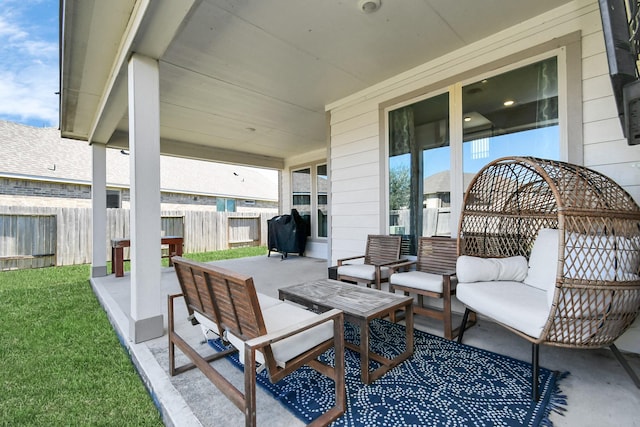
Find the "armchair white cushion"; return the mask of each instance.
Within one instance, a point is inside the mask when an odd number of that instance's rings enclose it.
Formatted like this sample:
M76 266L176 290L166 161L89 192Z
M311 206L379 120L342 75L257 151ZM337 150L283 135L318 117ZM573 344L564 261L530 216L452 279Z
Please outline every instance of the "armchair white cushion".
M460 301L474 311L487 316L502 324L535 338L539 338L546 323L554 297L558 259L558 231L553 229L541 229L534 243L529 261L520 256L498 259L470 257L458 257L457 272L458 279L457 296Z
M392 274L389 282L393 285L405 286L416 289L439 293L443 293L443 278L442 274L436 274L418 271L409 271L400 273ZM456 282L454 278L452 281L452 288L454 288Z
M376 276L376 268L374 265L366 264L346 264L338 267L337 272L338 275L342 275L359 278L370 281L375 280ZM389 275L389 267L380 267L380 271L381 279L388 279Z

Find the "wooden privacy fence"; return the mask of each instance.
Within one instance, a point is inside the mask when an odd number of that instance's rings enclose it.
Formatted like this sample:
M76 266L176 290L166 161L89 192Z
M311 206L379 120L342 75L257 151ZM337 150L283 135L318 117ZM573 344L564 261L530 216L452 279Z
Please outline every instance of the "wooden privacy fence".
M261 243L261 220L260 216L229 216L227 219L227 243L229 248L247 246L259 246Z
M56 265L56 240L57 230L56 217L52 215L0 215L0 270L21 269L43 267Z
M38 251L47 247L54 252L54 265L66 265L85 264L91 262L91 208L61 208L39 207L0 206L0 216L48 216L53 218L46 237L41 233L30 233L29 244L25 243L25 248L31 248L29 252L18 255L31 256L38 255ZM0 247L0 257L12 255L6 247ZM2 269L13 268L31 268L27 265L22 266L14 265ZM41 246L44 239L48 242L45 246ZM34 268L46 265L33 265Z
M40 264L34 262L33 267L52 265L70 265L91 263L92 255L92 216L90 208L5 207L0 207L0 260L6 257L42 258ZM277 215L277 211L247 212L235 212L183 211L172 210L162 212L161 226L163 236L180 236L184 238L184 252L188 253L213 251L244 245L267 245L267 220ZM107 209L107 239L105 243L108 262L111 256L111 239L130 237L129 216L129 209ZM16 246L18 241L10 235L17 233L18 227L10 225L13 222L20 221L20 246ZM15 262L6 268L0 262L0 269L15 268L30 268L31 264L22 266ZM19 217L41 219L28 221ZM39 255L50 254L51 259ZM50 218L46 227L44 218Z

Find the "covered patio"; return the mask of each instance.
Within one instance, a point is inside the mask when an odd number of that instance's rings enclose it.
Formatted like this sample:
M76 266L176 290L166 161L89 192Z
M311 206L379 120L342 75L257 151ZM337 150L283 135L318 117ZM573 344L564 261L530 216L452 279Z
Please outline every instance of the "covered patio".
M124 277L118 279L113 275L92 279L92 285L123 343L162 413L166 425L187 426L218 426L222 421L227 425L244 425L244 415L198 371L193 370L171 378L168 373L168 352L166 336L136 344L127 338L130 300L130 274L126 273ZM561 415L552 411L550 418L556 427L571 426L640 426L640 396L636 387L608 349L590 350L576 350L542 346L541 351L542 366L552 370L569 371L570 375L560 382L561 391L567 398L566 412ZM292 257L283 262L278 257L261 257L219 261L214 264L230 269L252 275L258 291L277 298L277 288L326 277L326 264L325 260L303 257ZM470 329L465 336L465 343L474 346L522 360L528 361L530 349L527 342L493 323L480 319L479 324ZM257 417L258 425L281 426L303 426L304 424L259 387L257 396L258 408ZM208 344L200 344L202 336L199 326L193 326L186 318L186 308L178 303L179 332L191 338L191 343L203 352L212 351ZM166 295L179 292L179 285L173 268L164 268L161 273L163 303ZM436 335L440 333L440 324L418 316L416 320L416 328ZM222 369L240 385L243 380L242 373L226 361L221 361L215 366L228 365ZM629 364L636 370L640 370L640 357L628 356ZM166 317L166 307L162 310Z
M618 181L636 200L640 200L640 151L624 140L610 83L597 0L481 0L450 2L428 0L388 1L336 1L113 0L61 0L61 132L64 137L87 141L93 152L93 239L92 284L170 425L217 425L221 419L240 422L242 415L196 371L171 379L167 376L166 295L178 290L174 270L158 268L160 228L159 154L274 169L280 171L280 214L304 204L312 230L306 256L281 262L277 257L222 262L226 266L255 276L258 290L276 297L276 288L325 276L337 259L361 253L367 234L390 234L390 181L392 156L409 154L409 148L391 149L389 113L409 105L438 103L445 115L426 118L422 130L438 136L411 150L422 157L429 147L448 149L438 165L450 170L448 231L455 237L466 181L463 148L473 137L465 135L466 111L462 110L467 88L477 94L487 79L519 69L531 70L540 63L551 64L557 88L541 100L558 110L543 126L554 133L554 154L558 159L594 168ZM608 350L581 351L542 347L541 362L545 368L572 372L560 385L570 401L565 416L551 415L555 425L640 425L640 395ZM132 272L119 279L107 275L105 243L106 195L106 149L130 150ZM465 334L465 343L527 361L530 348L503 329L485 321ZM273 425L298 425L284 409L267 404L259 407L258 419L273 421ZM632 352L630 363L637 371L640 327L633 324L619 348ZM306 177L309 186L302 193L295 188L295 175ZM418 188L426 175L422 170L411 178ZM505 111L498 91L489 98ZM419 318L417 327L435 331L426 320ZM198 329L193 328L193 340L199 340ZM270 399L258 396L260 406Z

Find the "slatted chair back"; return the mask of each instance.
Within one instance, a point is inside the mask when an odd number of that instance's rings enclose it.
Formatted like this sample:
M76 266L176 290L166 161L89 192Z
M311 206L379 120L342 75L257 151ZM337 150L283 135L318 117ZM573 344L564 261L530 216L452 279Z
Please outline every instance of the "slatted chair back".
M432 272L455 271L456 267L457 253L457 240L447 237L420 237L418 244L418 251L416 265L416 270L426 272Z
M221 327L239 337L244 341L263 335L267 332L264 323L257 296L252 278L219 268L213 268L209 271L203 272L219 311Z
M393 236L387 235L368 235L365 250L365 254L346 258L338 259L338 266L337 275L339 280L355 283L364 283L369 287L374 286L378 289L381 289L381 284L388 281L389 273L389 267L393 264L400 262L400 255L402 243L402 236L398 235ZM355 263L354 260L363 260L359 263Z
M367 239L364 261L365 264L383 264L396 261L400 258L400 254L402 241L401 242L402 237L398 235L369 235Z
M174 266L185 301L189 315L192 316L196 311L217 326L218 330L214 331L218 336L222 336L222 331L220 328L220 316L218 308L214 303L215 299L212 290L208 287L206 278L203 271L199 269L195 269L187 263L179 263Z
M443 321L443 333L446 339L452 339L457 335L460 328L452 328L451 296L455 294L455 279L457 252L457 239L446 237L418 237L417 261L414 261L395 264L392 268L392 274L390 278L390 292L402 291L406 295L416 295L416 302L413 308L415 314L422 315ZM424 298L437 299L442 299L442 308L430 304L425 305ZM406 271L406 270L415 264L415 271ZM476 319L471 319L470 326L474 323Z
M251 277L220 268L212 268L213 271L204 272L206 276L219 310L221 327L243 341L247 341L268 334L264 321L253 281ZM267 345L262 349L266 367L271 379L275 382L279 377L278 373L279 369L272 352L271 346Z

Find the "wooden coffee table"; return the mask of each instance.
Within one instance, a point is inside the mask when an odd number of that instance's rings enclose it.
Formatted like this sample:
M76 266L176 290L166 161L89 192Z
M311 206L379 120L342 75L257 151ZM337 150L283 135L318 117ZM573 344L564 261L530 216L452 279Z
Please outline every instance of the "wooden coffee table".
M363 383L370 384L394 367L401 363L412 355L414 349L413 298L328 279L323 279L279 289L279 298L300 304L318 312L323 312L335 308L342 310L345 316L345 320L358 326L360 331L360 346L345 342L345 346L359 352L361 361L361 377ZM392 314L397 310L403 310L405 314L406 336L406 350L392 360L371 351L369 347L369 321L378 318L383 318ZM369 359L374 360L382 365L373 371L369 371Z

